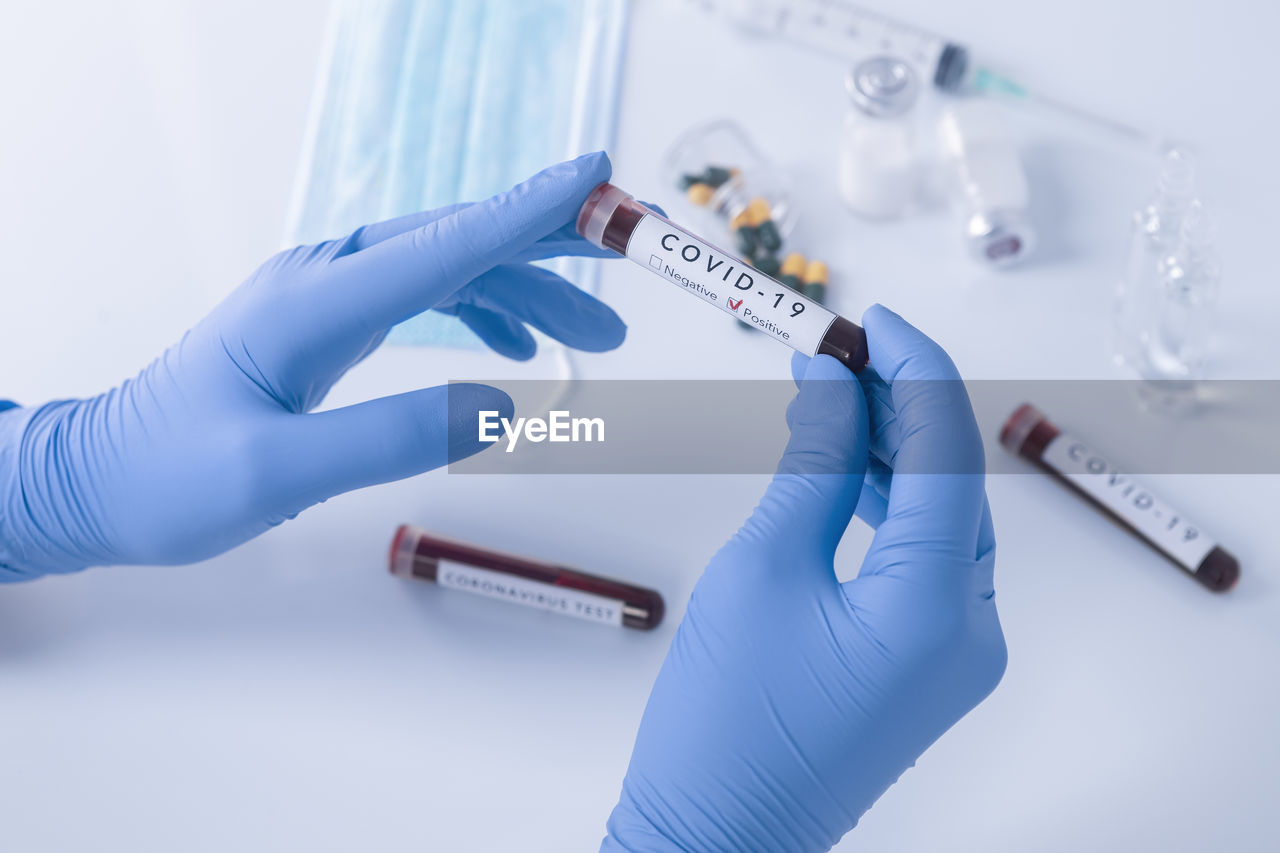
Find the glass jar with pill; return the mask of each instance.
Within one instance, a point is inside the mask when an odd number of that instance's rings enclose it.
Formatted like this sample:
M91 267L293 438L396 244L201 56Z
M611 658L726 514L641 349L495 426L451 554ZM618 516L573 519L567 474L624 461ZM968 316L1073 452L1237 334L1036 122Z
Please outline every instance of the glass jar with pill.
M712 239L731 245L752 265L769 275L777 275L785 257L784 242L796 225L797 212L790 180L784 171L762 154L739 124L729 119L718 119L694 126L679 136L663 157L663 180L682 193L685 203L681 214L698 223L698 227Z

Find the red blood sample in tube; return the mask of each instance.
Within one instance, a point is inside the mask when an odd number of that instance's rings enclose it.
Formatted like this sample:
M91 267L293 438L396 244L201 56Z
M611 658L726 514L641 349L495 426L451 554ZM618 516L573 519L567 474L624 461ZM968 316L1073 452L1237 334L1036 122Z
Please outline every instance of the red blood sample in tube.
M656 591L550 563L483 548L432 534L410 525L400 525L392 542L389 562L392 575L433 582L444 586L595 622L648 630L660 624L665 611L664 600Z
M611 249L769 336L809 356L828 353L856 372L869 362L865 330L781 282L757 270L741 258L708 243L635 200L631 195L606 181L595 188L583 204L577 222L578 233L598 247Z
M1063 432L1031 405L1025 404L1015 410L1001 430L1000 441L1006 449L1033 462L1044 471L1071 488L1211 590L1221 592L1234 587L1241 574L1238 560L1206 535L1183 515L1119 471L1107 460L1082 442Z

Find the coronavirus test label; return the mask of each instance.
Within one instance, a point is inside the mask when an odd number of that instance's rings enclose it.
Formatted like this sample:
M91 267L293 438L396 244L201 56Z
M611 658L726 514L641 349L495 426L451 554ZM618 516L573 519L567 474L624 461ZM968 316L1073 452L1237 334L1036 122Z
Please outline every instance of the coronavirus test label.
M1064 433L1049 442L1041 457L1041 461L1070 480L1076 487L1123 520L1154 546L1193 574L1217 544L1178 511L1158 499L1128 476L1116 470L1112 464L1081 442Z
M442 559L438 565L436 581L439 585L497 599L605 624L621 625L624 603L618 600L569 588L547 584Z
M718 308L809 356L816 355L823 338L837 315L791 288L751 267L733 255L700 240L687 232L654 215L645 215L634 228L627 244L626 256Z

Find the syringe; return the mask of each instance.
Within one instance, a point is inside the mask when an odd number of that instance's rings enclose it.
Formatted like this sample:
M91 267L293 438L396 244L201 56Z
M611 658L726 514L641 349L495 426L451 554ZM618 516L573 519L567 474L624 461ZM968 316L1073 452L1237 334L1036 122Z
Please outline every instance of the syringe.
M861 59L877 54L889 54L912 63L940 90L955 91L962 85L970 55L964 46L919 28L902 23L844 0L694 0L705 6L715 7L738 27L758 35L784 38L840 56Z
M1007 77L973 64L971 52L962 44L844 0L690 0L706 8L714 8L740 28L758 35L784 38L848 59L860 59L879 54L891 54L914 64L936 89L949 93L971 93L1004 98L1019 104L1041 107L1153 146L1161 138L1141 129L1031 91Z

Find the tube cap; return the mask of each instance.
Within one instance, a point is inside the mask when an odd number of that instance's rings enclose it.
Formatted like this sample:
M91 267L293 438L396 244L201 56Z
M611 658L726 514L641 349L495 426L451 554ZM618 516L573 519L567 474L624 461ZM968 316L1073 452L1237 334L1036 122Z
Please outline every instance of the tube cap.
M1035 427L1045 419L1045 415L1029 403L1024 403L1013 412L1001 430L999 440L1004 448L1015 455L1020 454L1023 446Z
M604 248L603 237L606 226L619 205L634 197L610 183L606 182L596 186L588 196L581 209L576 224L576 232L598 248Z
M416 550L424 531L407 524L398 528L392 542L389 557L389 572L397 577L408 578L427 577L434 579L435 560L428 560L431 564L424 572L423 559L417 555Z

